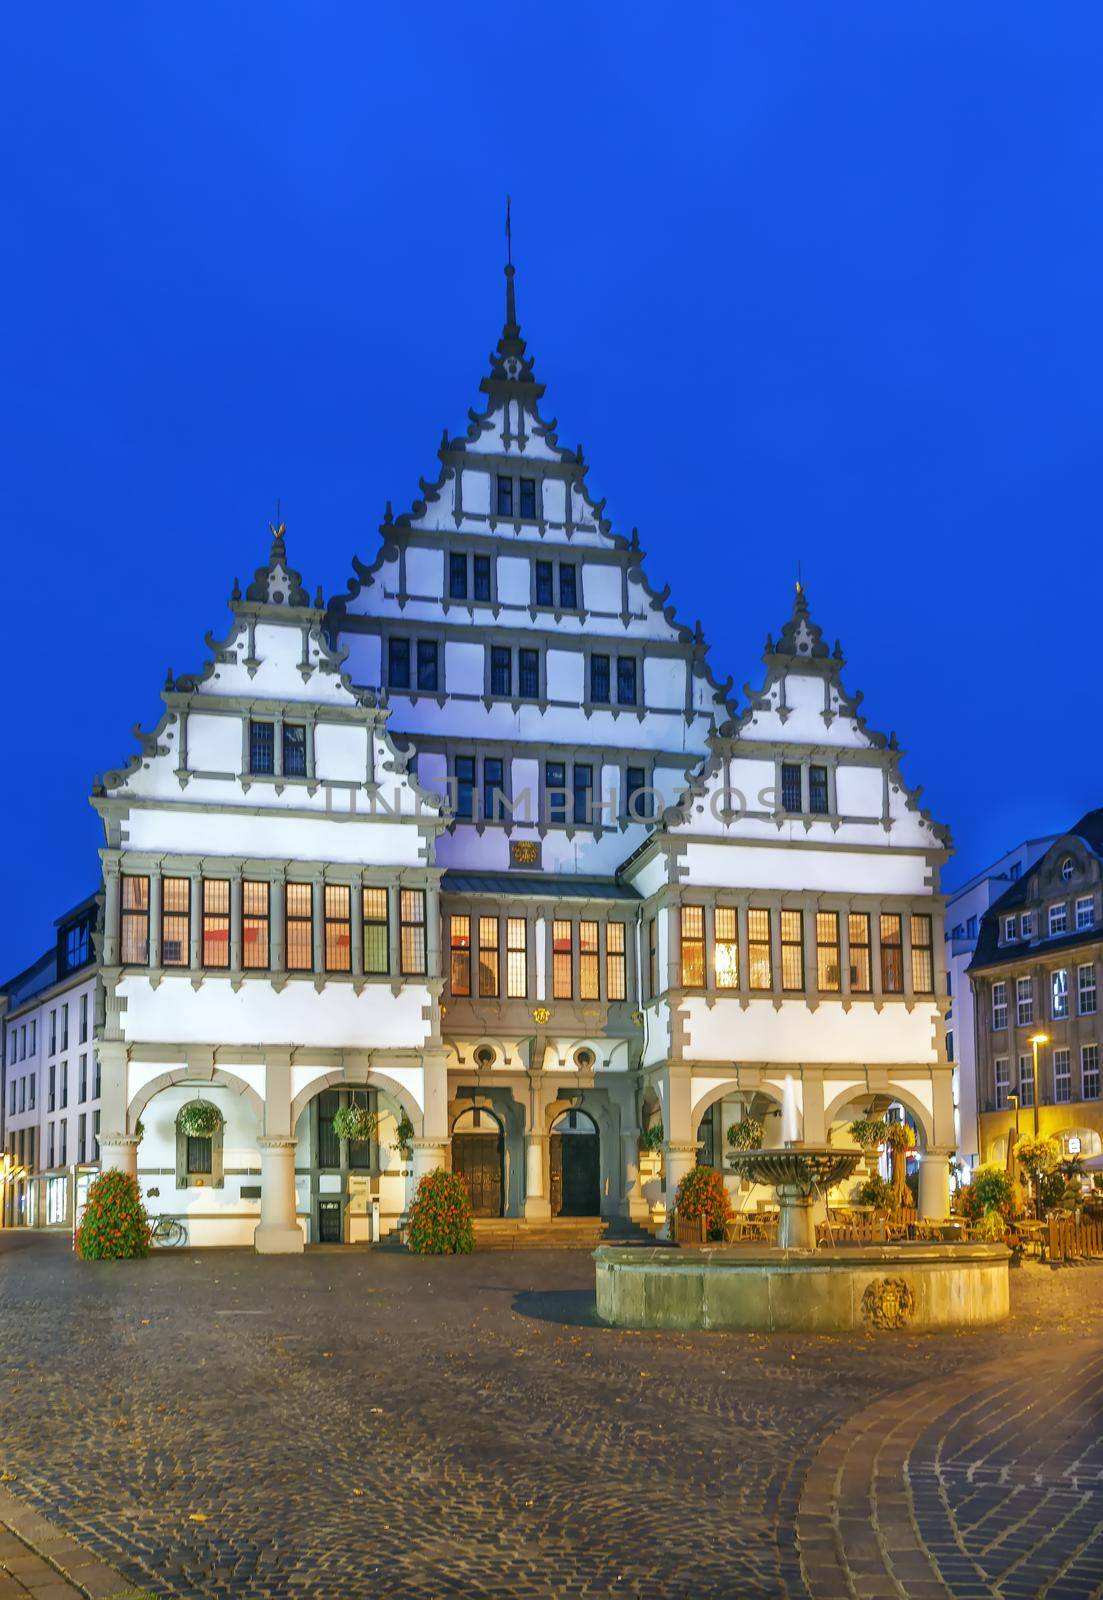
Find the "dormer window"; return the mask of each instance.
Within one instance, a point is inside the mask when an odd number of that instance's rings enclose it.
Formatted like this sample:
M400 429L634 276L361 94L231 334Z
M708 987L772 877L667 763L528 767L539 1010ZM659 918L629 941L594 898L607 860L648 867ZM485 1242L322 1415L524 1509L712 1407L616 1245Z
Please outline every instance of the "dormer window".
M1009 916L1004 918L1004 938L1005 942L1015 940L1017 936L1017 918L1014 916Z
M269 722L250 721L250 771L255 774L273 774L275 745L274 736L274 724Z
M497 512L498 516L513 517L513 481L511 477L500 474L497 479Z
M1067 856L1061 861L1060 872L1062 880L1067 883L1071 880L1074 870L1074 863L1071 856Z
M1091 929L1094 924L1094 904L1091 896L1077 898L1075 905L1075 925L1078 932Z
M527 519L534 520L536 516L536 489L535 480L530 478L520 478L520 517Z
M1068 908L1066 902L1048 907L1048 934L1052 937L1066 933L1068 928Z
M1024 912L1021 917L1020 934L1023 939L1030 939L1033 935L1033 912Z

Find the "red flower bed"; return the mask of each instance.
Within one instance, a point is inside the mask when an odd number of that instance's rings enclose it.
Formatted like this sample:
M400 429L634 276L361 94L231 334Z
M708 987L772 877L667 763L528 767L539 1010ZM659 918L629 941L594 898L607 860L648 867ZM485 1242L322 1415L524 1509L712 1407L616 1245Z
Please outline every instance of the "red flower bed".
M411 1251L421 1254L470 1253L474 1247L473 1218L467 1190L459 1176L442 1168L422 1176L408 1214L407 1242Z
M90 1185L87 1202L75 1240L76 1254L83 1259L122 1259L146 1256L149 1252L150 1225L136 1180L121 1171L109 1171L100 1174Z

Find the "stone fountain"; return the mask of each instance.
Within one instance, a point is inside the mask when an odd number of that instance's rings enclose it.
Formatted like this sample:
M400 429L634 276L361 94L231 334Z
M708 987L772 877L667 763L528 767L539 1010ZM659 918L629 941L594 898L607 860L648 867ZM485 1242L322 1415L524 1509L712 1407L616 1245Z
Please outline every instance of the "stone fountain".
M776 1148L762 1148L736 1152L728 1158L731 1170L756 1183L774 1185L779 1205L778 1248L790 1250L812 1250L816 1248L813 1196L816 1192L825 1199L828 1189L851 1175L861 1160L861 1152L828 1147L791 1144Z

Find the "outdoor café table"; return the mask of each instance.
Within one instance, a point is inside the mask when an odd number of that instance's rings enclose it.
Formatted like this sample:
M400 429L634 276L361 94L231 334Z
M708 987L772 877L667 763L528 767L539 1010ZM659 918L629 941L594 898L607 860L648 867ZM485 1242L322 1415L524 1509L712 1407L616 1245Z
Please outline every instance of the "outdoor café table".
M1048 1224L1037 1220L1025 1220L1016 1224L1016 1230L1023 1240L1026 1246L1038 1255L1039 1260L1044 1261L1047 1257L1048 1235Z

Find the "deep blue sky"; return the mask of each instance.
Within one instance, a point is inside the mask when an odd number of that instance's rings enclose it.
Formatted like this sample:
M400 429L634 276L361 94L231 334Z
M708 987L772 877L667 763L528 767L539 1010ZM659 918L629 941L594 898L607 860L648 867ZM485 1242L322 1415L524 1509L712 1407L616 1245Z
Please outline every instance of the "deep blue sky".
M24 966L50 940L52 920L95 883L100 827L86 800L93 774L126 760L132 723L153 724L164 674L200 666L206 629L223 630L230 586L266 556L267 522L282 497L291 554L310 586L342 591L354 552L371 557L384 500L408 508L445 425L459 432L502 319L503 197L512 192L520 319L566 443L581 441L619 532L638 524L654 581L671 581L680 617L703 619L719 675L756 678L764 635L782 625L800 558L816 617L843 645L873 725L898 730L909 776L958 841L953 883L1023 835L1057 829L1103 799L1100 654L1103 310L1103 14L1097 4L829 1L674 9L659 5L188 3L9 7L0 59L4 210L0 511L6 592L5 918L0 923L0 976Z

